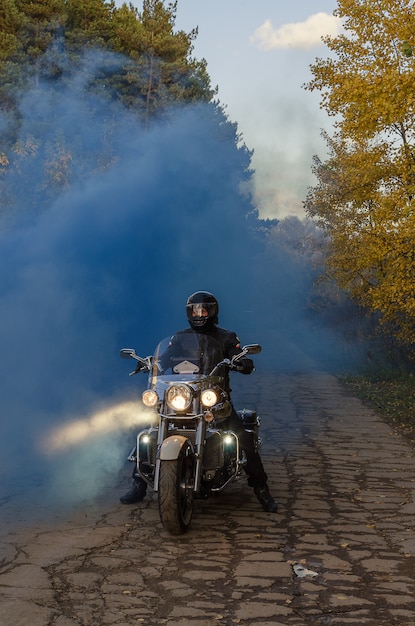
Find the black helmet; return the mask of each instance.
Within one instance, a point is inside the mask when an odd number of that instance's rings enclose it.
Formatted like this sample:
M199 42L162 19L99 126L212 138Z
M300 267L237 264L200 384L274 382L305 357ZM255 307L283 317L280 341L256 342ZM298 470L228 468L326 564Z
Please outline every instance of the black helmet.
M218 316L219 308L218 301L212 293L204 291L198 291L189 296L186 303L186 314L190 325L194 330L204 332L202 331L210 330L214 325L218 323Z

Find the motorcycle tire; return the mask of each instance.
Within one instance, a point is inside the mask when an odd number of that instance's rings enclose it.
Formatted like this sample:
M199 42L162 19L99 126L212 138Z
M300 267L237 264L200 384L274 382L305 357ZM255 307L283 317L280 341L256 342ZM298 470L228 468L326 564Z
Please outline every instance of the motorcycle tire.
M159 515L164 528L172 535L177 535L185 533L190 525L193 513L194 493L194 457L189 445L184 445L177 459L161 461L160 468L158 498Z

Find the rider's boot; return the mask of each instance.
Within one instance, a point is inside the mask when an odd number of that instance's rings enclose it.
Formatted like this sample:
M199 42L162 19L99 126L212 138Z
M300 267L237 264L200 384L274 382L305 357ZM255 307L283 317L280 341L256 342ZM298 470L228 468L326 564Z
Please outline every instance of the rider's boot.
M271 495L267 484L259 487L258 486L254 488L254 492L262 506L263 510L267 512L276 512L278 507L277 503L274 500Z
M131 504L142 501L146 495L147 489L147 484L141 477L137 477L133 479L133 485L129 491L124 495L120 497L120 502L124 504Z

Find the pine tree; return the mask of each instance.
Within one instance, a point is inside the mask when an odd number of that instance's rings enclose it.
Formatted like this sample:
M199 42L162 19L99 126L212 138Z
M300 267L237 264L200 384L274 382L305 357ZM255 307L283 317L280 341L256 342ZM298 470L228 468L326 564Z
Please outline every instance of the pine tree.
M109 48L109 42L113 35L113 15L115 8L113 0L109 1L105 0L66 0L65 4L66 14L65 32L68 44L78 49L95 47L104 48Z
M25 57L20 34L24 21L24 15L20 13L16 5L16 0L1 0L0 21L0 110L5 111L9 111L13 109L15 102L15 96L22 83L21 81L22 73L21 67Z
M236 126L230 123L219 104L212 99L216 92L211 87L206 62L193 59L193 42L197 34L197 28L188 33L175 29L177 3L165 4L160 0L145 0L141 13L130 4L116 9L112 0L50 0L46 2L22 0L0 0L6 7L0 24L9 37L0 61L0 76L5 78L0 86L0 106L7 111L7 122L1 130L0 172L2 187L0 206L7 209L17 202L17 196L31 198L30 205L41 211L45 198L51 200L74 182L82 180L93 172L105 170L120 157L116 134L126 115L132 114L145 128L160 120L173 124L176 110L191 103L203 103L209 106L205 115L212 125L212 133L219 133L225 144L236 145L241 166L239 172L244 180L249 178L251 153L241 143ZM87 126L100 124L99 140L93 145L77 129L77 123L70 124L59 105L72 97L70 108L78 111L79 119L88 120ZM25 108L25 124L22 131L21 96L25 94L36 104ZM37 171L36 186L27 174ZM18 189L12 187L17 176L22 182Z
M21 44L31 63L36 66L39 59L53 42L57 35L61 33L63 24L65 11L64 0L47 0L47 2L40 0L16 0L16 6L21 15L24 16L23 22L19 33L19 37Z
M141 14L132 6L123 5L114 15L115 36L112 42L113 48L128 55L131 60L125 67L125 75L120 91L123 100L127 106L135 108L144 113L146 124L153 116L158 117L162 116L166 106L183 104L194 101L210 101L216 92L211 86L205 61L196 61L192 56L194 40L197 36L197 28L188 33L174 30L178 2L171 3L166 6L162 0L144 0Z

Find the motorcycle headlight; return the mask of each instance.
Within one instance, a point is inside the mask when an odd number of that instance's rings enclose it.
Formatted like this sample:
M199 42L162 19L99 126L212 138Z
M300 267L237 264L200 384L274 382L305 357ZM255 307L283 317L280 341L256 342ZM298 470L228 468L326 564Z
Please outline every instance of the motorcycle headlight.
M157 394L156 391L152 390L147 390L142 393L142 400L143 404L147 407L154 408L157 404L159 399Z
M213 406L218 403L219 398L217 393L215 390L211 389L205 389L201 394L201 401L204 407L209 407L209 408Z
M190 406L192 402L193 398L193 394L191 389L186 385L171 385L166 392L166 403L172 410L182 412L187 410Z

